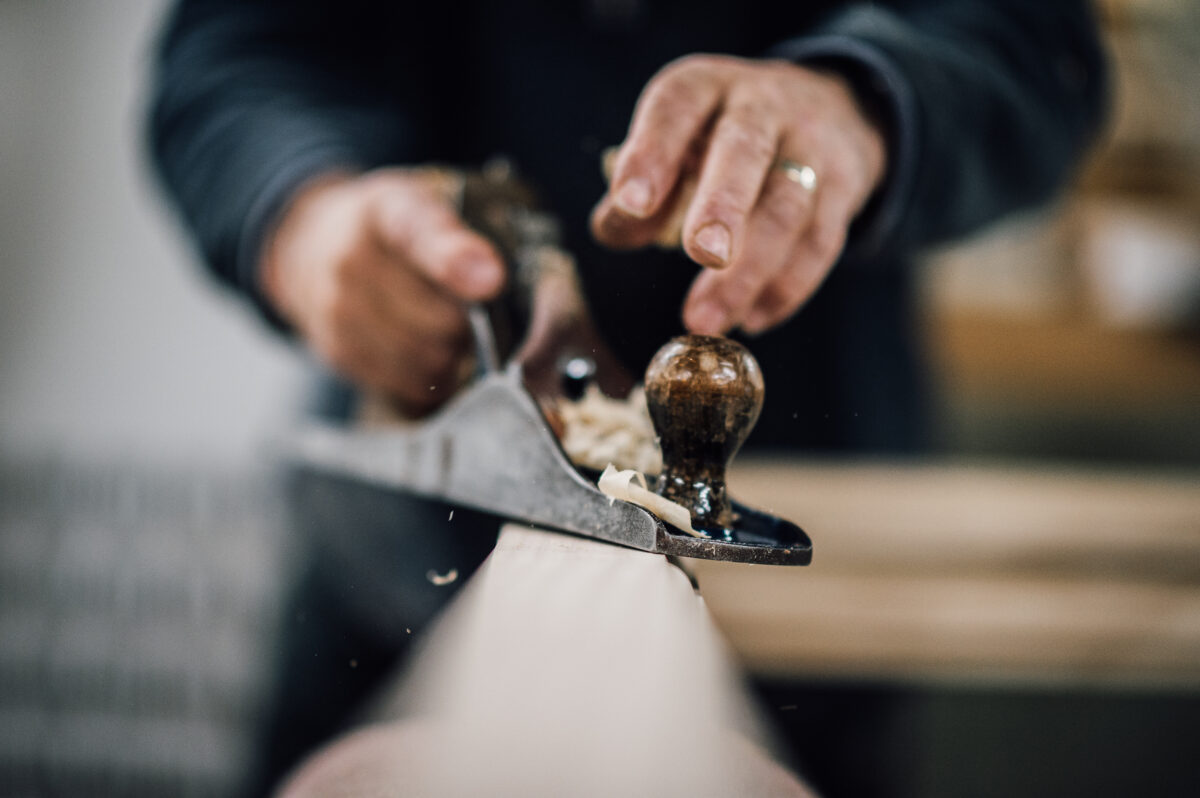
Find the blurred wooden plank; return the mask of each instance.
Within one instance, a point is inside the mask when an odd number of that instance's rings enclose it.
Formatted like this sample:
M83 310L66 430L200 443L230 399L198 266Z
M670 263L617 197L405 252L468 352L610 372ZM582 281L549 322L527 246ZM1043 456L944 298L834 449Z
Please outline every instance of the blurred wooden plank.
M717 621L750 671L767 674L906 680L1200 688L1200 590L1085 580L878 576L812 572L807 579L741 571L729 566L699 571L699 578Z
M846 677L1109 684L1200 688L1200 478L1193 475L1159 477L981 466L806 465L760 461L736 465L730 489L741 499L798 521L814 537L814 564L807 569L770 569L698 561L692 566L714 616L747 666L755 672Z
M904 573L984 573L1142 577L1158 581L1200 581L1200 473L1148 476L1110 471L1081 472L1047 466L1020 467L982 464L874 464L802 463L783 460L737 461L730 475L730 489L740 500L795 520L816 538L816 564L823 570L880 570Z
M370 726L322 751L293 777L283 793L290 798L337 795L510 796L569 796L685 795L698 798L738 795L808 798L812 795L789 771L772 761L753 731L735 673L706 610L685 574L661 556L511 524L503 527L495 550L434 629L399 695L384 705L380 716L391 721Z
M1200 360L1195 339L1154 330L1107 327L1100 322L1072 316L1013 316L943 310L930 317L924 337L940 379L948 392L965 397L1004 397L1024 405L1053 404L1072 406L1147 409L1166 407L1195 407L1200 400Z

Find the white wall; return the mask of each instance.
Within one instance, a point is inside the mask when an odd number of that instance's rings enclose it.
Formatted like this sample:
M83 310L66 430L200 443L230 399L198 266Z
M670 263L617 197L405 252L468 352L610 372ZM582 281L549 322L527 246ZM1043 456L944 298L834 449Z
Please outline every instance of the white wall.
M150 43L165 4L162 0L74 1L0 0L0 453L38 449L93 458L132 453L156 458L237 461L253 456L267 434L291 417L302 382L297 355L257 327L252 315L209 283L153 184L141 150L141 113Z

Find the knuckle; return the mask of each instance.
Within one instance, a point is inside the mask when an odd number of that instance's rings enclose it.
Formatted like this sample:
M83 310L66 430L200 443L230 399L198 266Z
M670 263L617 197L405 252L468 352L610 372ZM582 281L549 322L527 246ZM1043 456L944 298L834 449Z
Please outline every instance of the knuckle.
M810 206L810 202L805 199L796 199L775 198L764 203L760 210L763 221L770 229L783 233L796 233L806 212Z
M700 212L697 216L696 228L702 227L710 221L721 221L728 226L736 224L740 227L740 222L749 212L755 199L746 188L732 184L723 184L713 190L699 202Z
M652 78L645 91L645 102L661 114L694 114L696 109L702 106L711 89L712 56L689 56L671 63Z
M778 81L762 81L754 84L766 103L775 111L782 112L794 104L793 95L788 90L784 84Z
M791 116L786 124L791 137L800 142L813 142L821 140L821 125L816 114L810 113L799 113Z
M388 203L403 207L437 198L442 186L448 178L444 171L430 167L382 167L360 178L365 184L365 190L370 201Z
M401 204L407 201L408 192L410 187L409 178L401 169L386 169L371 173L361 178L362 182L363 196L365 203L377 205Z
M749 120L780 119L783 115L782 110L787 107L787 100L774 85L754 83L750 88L740 90L731 98L728 106L730 115Z
M672 62L691 71L700 73L707 76L714 71L728 68L733 64L738 63L739 59L731 56L717 53L697 53L684 56Z
M861 170L857 169L858 159L848 153L840 152L836 145L830 145L828 148L830 155L822 159L820 178L821 182L827 186L847 186L855 183L855 173Z
M764 225L774 232L796 234L805 218L811 212L813 201L811 194L807 191L793 190L797 187L786 186L784 190L771 192L760 205L757 211Z
M393 166L384 166L365 173L359 179L362 184L376 191L384 191L408 186L413 172L409 167Z
M668 81L672 80L687 79L694 76L698 73L705 73L712 69L717 57L710 54L690 54L678 58L666 64L655 77L654 80Z
M665 121L674 120L681 116L693 115L695 110L703 101L700 87L695 80L680 77L675 79L665 80L655 85L649 93L647 98L653 119Z
M748 117L727 113L718 122L715 134L723 144L743 155L752 157L759 160L769 160L774 157L777 143L774 132L758 118L753 116Z

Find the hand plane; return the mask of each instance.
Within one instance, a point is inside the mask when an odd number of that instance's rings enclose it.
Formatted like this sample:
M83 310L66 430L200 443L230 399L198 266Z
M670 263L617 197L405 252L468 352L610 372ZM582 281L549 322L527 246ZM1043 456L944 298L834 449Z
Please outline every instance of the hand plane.
M758 418L764 384L757 363L741 345L729 339L690 335L671 340L653 359L645 376L646 401L662 447L664 466L653 487L658 494L689 509L695 534L675 531L651 511L607 496L596 487L596 475L574 465L563 451L546 410L576 381L591 378L608 395L621 395L633 384L600 340L586 313L570 256L561 250L556 220L538 211L506 167L494 167L460 177L454 198L467 221L494 241L511 269L506 301L468 310L479 364L476 378L445 405L425 420L377 428L336 427L312 424L299 430L290 448L295 465L308 470L475 509L505 518L664 555L762 564L805 565L811 561L811 541L796 524L730 501L725 492L724 470Z

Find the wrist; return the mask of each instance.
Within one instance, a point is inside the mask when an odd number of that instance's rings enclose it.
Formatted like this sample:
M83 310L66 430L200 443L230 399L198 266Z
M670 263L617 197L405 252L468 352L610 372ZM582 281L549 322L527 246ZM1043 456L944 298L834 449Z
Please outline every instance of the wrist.
M289 322L295 322L295 292L289 279L293 270L290 266L296 255L305 249L306 233L321 219L330 200L357 178L354 174L338 171L319 174L302 183L285 203L264 238L257 270L258 286L261 293L279 316Z
M865 117L871 118L882 135L886 151L886 171L873 196L859 213L852 226L846 249L846 259L862 262L876 257L886 249L904 245L901 238L917 169L919 142L919 111L914 90L904 72L887 51L868 39L835 33L790 39L771 49L771 56L799 65L836 72L849 82Z
M820 76L834 86L836 91L843 99L858 123L860 153L865 160L875 190L882 186L887 178L890 147L892 133L888 102L870 71L851 59L823 59L811 62L805 62L794 65Z

